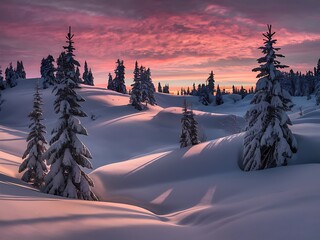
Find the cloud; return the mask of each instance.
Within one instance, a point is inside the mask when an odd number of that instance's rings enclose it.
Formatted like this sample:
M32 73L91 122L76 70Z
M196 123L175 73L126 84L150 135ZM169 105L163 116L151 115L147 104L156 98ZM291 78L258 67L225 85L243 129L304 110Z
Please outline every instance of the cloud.
M179 83L184 82L187 86L193 81L202 81L210 70L215 70L217 80L224 81L235 81L241 84L247 82L251 84L257 80L250 70L256 65L255 59L262 55L257 48L263 44L261 33L265 31L265 23L276 23L274 28L277 32L276 36L284 54L286 55L285 64L292 65L303 70L311 67L317 52L309 50L318 46L315 42L320 41L320 31L315 23L318 18L319 6L315 1L307 0L302 4L297 1L285 0L280 2L272 0L267 4L251 0L238 1L224 0L205 0L201 1L191 0L168 0L160 1L138 0L120 0L116 1L106 0L77 1L65 0L48 1L36 0L2 0L1 5L0 26L6 26L2 29L0 43L0 65L5 66L12 61L23 60L27 69L29 76L39 76L39 67L41 59L49 54L57 57L63 49L67 28L71 25L75 34L75 53L78 60L82 63L87 60L94 73L96 81L101 83L106 81L108 72L113 72L116 58L125 59L127 78L131 79L135 60L151 68L154 81L165 79L172 81L176 79ZM309 56L312 60L308 61Z

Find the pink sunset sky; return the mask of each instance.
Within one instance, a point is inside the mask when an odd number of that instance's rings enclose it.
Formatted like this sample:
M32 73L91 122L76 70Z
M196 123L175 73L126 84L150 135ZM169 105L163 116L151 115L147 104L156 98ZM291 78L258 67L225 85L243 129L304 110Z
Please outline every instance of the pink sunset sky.
M85 59L92 69L96 84L106 84L109 72L114 73L115 62L118 58L123 59L126 67L126 83L128 87L132 82L134 62L138 59L138 63L151 68L153 82L169 83L171 87L188 86L204 82L208 76L210 71L214 70L216 83L223 86L240 85L249 86L256 83L255 74L250 70L257 66L256 59L262 55L257 48L262 44L262 32L266 31L266 24L272 24L278 40L277 46L282 48L281 52L287 58L281 59L282 63L288 65L296 71L312 70L320 57L320 2L316 0L271 0L267 1L247 0L199 0L119 0L115 1L103 0L78 1L64 0L47 1L39 0L0 0L0 64L4 70L10 62L23 61L28 77L39 77L40 60L50 54L56 58L63 49L68 26L73 26L76 59L81 63L81 75Z

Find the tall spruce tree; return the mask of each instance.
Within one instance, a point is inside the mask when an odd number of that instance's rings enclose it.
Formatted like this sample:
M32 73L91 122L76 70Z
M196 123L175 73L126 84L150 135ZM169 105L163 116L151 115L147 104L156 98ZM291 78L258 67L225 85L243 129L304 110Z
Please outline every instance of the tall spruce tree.
M83 76L82 76L84 84L87 84L88 80L89 69L88 68L87 62L85 60L84 69Z
M91 191L91 187L94 186L93 182L85 172L80 167L92 169L90 160L92 157L87 147L78 138L77 134L87 135L87 132L77 117L86 117L87 115L82 110L78 102L85 100L74 91L77 84L75 81L75 66L81 66L74 58L73 35L70 27L67 36L67 41L68 45L64 47L66 54L66 60L64 67L65 77L61 83L54 88L56 98L54 105L55 112L60 115L58 123L52 132L53 136L50 142L50 147L43 156L51 166L49 172L45 178L45 183L44 192L71 198L75 198L89 200L97 200L95 194Z
M152 81L151 75L151 71L149 67L146 71L146 76L148 91L148 103L153 106L156 105L156 100L154 95L155 93L155 87Z
M190 145L189 133L190 125L190 121L189 121L187 105L186 100L184 100L183 105L183 112L182 116L181 121L182 128L180 138L180 148L182 148L186 147Z
M4 90L5 88L4 79L2 75L2 70L0 65L0 90Z
M16 86L17 84L17 75L12 66L12 63L10 63L8 68L6 68L5 75L6 82L9 87L12 88Z
M136 109L141 110L143 109L141 103L141 85L140 70L138 66L138 62L137 61L135 62L134 75L133 84L131 84L132 89L131 92L130 101L131 105L135 107Z
M319 105L320 103L320 81L318 81L316 85L315 93L316 105Z
M279 81L281 73L278 69L287 68L276 59L284 56L276 52L281 48L275 48L276 40L272 38L276 32L272 32L271 25L268 25L268 31L264 35L264 46L260 47L264 56L257 60L260 66L252 70L259 73L257 76L259 79L256 85L256 92L251 102L252 108L247 112L246 117L248 124L244 139L243 168L246 171L257 170L286 165L292 156L297 150L297 143L291 131L287 126L292 124L286 112L292 108L291 96L285 90L281 89Z
M211 73L210 72L209 76L207 80L207 83L209 94L213 95L214 91L214 84L215 80L214 79L214 74L212 70Z
M114 83L114 81L110 72L108 75L108 82L107 89L110 90L115 90Z
M158 92L161 93L163 92L162 87L160 81L158 84Z
M116 63L117 65L116 69L115 70L115 76L114 83L115 91L119 92L120 93L126 94L127 92L125 82L125 68L123 60L120 61L119 58Z
M43 78L43 89L49 88L48 87L48 85L54 85L56 81L54 73L56 69L55 68L53 63L55 62L55 61L52 55L48 55L48 57L44 59L44 57L42 60L40 69L41 75L42 80Z
M216 105L220 105L224 103L222 96L222 95L219 85L217 87L216 96L216 100L215 98L216 102Z
M46 149L45 144L47 144L46 140L44 135L46 134L45 126L42 124L43 118L42 106L43 104L41 95L39 91L39 84L38 82L34 96L33 105L33 109L29 116L31 123L29 126L30 132L28 136L26 141L28 142L27 148L24 153L22 157L23 161L19 168L19 173L25 171L22 177L22 180L29 183L38 188L43 186L44 181L44 177L48 170L46 165L42 157Z
M23 62L21 61L17 61L17 66L15 72L16 74L18 79L26 79L26 73L24 69Z
M149 67L147 70L145 67L141 66L140 71L141 90L141 101L145 103L146 103L146 107L148 103L153 106L154 105L156 104L156 101L154 97L155 88L152 82L151 77L151 73Z
M1 110L1 106L3 103L4 102L2 98L2 90L6 89L5 88L5 86L3 81L2 70L0 65L0 112Z
M80 75L80 70L78 66L76 68L75 77L75 81L80 84L81 82L82 84L82 81Z
M206 106L210 104L211 102L209 90L208 86L207 86L204 84L203 83L200 89L199 97L199 101L204 105Z
M59 84L64 81L65 77L65 72L64 68L65 70L66 57L66 53L64 52L62 52L59 56L57 60L56 78L56 83Z
M94 79L91 68L90 69L88 74L87 83L85 84L92 86L94 86Z
M198 136L198 132L197 127L198 124L194 117L194 114L192 110L188 110L186 100L184 100L183 107L183 113L181 121L182 127L182 131L180 137L180 148L186 147L190 145L195 145L200 143Z

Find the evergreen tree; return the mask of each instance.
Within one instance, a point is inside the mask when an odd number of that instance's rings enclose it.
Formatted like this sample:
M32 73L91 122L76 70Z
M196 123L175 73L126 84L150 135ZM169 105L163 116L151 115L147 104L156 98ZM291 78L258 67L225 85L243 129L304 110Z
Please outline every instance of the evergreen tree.
M91 169L92 167L90 160L92 157L87 147L78 138L77 134L87 135L87 132L77 117L86 117L87 115L82 111L78 102L85 101L75 91L77 84L75 81L75 66L81 66L74 58L73 36L70 27L67 36L67 41L68 45L64 47L66 54L65 62L63 72L65 73L65 77L61 83L54 88L56 98L54 105L55 112L60 115L58 123L52 132L53 136L51 140L49 149L44 153L43 158L47 160L47 163L51 165L49 173L45 176L45 186L42 190L47 193L71 198L75 198L89 200L97 200L97 198L91 190L91 187L94 186L93 182L86 173L83 172L80 166Z
M82 77L84 85L85 84L89 83L88 82L89 69L88 68L87 62L85 60L84 69L83 76Z
M288 67L281 64L276 58L284 56L276 52L281 48L275 48L276 40L272 38L276 32L272 32L271 25L268 25L268 31L263 34L265 45L259 48L265 56L258 59L259 67L253 69L254 72L259 72L256 78L260 78L256 85L256 92L251 103L253 105L246 115L248 126L244 138L243 169L246 171L256 170L279 166L286 165L288 161L297 150L297 143L291 131L288 127L291 123L286 111L291 109L292 103L289 94L281 88L279 81L279 77L282 73L276 69Z
M49 55L48 56L45 60L43 57L41 64L40 70L41 74L41 78L43 79L43 89L49 88L48 87L48 85L54 85L54 84L56 81L54 74L55 70L55 68L53 64L54 60L53 56Z
M1 105L3 104L4 100L2 100L2 93L1 93L3 89L4 91L5 87L3 80L2 72L1 65L0 67L0 112L1 110Z
M216 105L220 105L223 104L223 100L220 88L219 89L219 85L217 86L216 99Z
M169 88L169 84L165 84L165 86L163 88L163 93L165 93L169 94L170 92Z
M46 134L45 127L42 123L43 119L42 106L43 104L41 95L39 91L39 84L37 84L36 91L34 95L33 105L33 109L29 116L31 123L29 126L30 132L27 138L28 145L22 157L23 161L19 168L19 173L25 171L22 177L22 180L29 183L38 188L43 186L44 177L48 170L46 165L42 157L43 154L46 150L45 144L47 144L44 135Z
M3 82L4 79L2 75L2 70L0 65L0 90L4 90L5 89L4 80Z
M209 90L208 86L205 86L205 84L202 84L200 93L199 97L199 101L204 105L206 106L210 104L211 103Z
M75 79L77 83L82 83L82 81L80 75L80 70L78 66L77 65L75 75Z
M193 111L187 109L187 105L186 100L184 100L183 109L183 115L181 121L182 127L182 131L180 137L180 148L186 147L190 145L195 145L200 143L199 139L198 138L198 133L197 126L198 124L194 117Z
M151 72L149 67L146 71L145 76L146 74L146 81L147 85L146 83L147 89L147 100L144 102L148 103L153 106L154 105L156 104L155 95L154 97L155 89L155 88L151 78Z
M209 94L213 95L214 91L214 81L215 83L213 71L211 71L211 74L210 72L209 76L207 80L207 83Z
M232 94L236 94L236 90L234 85L232 85Z
M317 65L317 74L315 75L320 75L320 60L319 58Z
M119 92L120 93L126 94L127 92L125 84L125 67L123 61L121 61L118 59L116 63L117 63L117 66L115 72L115 80L114 78L115 91Z
M111 73L109 73L108 78L108 82L107 89L110 90L115 90L114 83Z
M10 87L11 88L15 87L17 84L17 76L12 66L12 63L10 63L9 68L6 68L5 75L6 82Z
M140 70L138 66L138 62L136 61L135 65L134 74L133 84L131 84L132 89L131 91L130 102L132 106L139 110L142 110L141 99L141 85ZM109 83L108 87L110 85Z
M147 73L145 67L141 66L140 69L141 88L141 101L147 104L149 103L149 89L148 78Z
M162 87L160 81L158 84L158 92L161 93L163 92Z
M315 93L316 105L319 105L320 103L320 81L318 81L316 85Z
M192 96L197 96L197 91L195 85L195 83L193 83L193 87L191 93Z
M56 83L59 84L64 81L65 77L65 70L64 72L66 61L66 53L64 52L62 52L59 56L57 60L56 78Z
M88 75L87 81L87 85L95 86L94 85L94 79L91 68L90 69Z
M186 94L189 95L190 95L190 88L188 86Z
M190 145L189 133L190 125L189 116L188 118L189 113L188 112L186 100L184 100L183 107L183 114L181 119L182 129L180 137L180 148L182 148L186 147Z
M26 73L24 69L23 62L21 61L17 61L17 66L15 72L18 79L26 79Z
M244 88L241 84L240 92L240 96L241 94L242 99L246 96L247 92L246 88L245 90Z

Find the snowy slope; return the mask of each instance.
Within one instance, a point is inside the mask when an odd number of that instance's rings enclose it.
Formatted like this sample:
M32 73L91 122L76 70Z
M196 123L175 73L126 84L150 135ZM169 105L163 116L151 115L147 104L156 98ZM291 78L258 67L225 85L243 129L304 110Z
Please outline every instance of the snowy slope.
M81 105L90 117L81 119L90 134L82 139L92 152L94 169L90 175L96 182L94 190L103 202L91 202L66 199L40 193L20 181L17 171L25 147L29 121L27 114L31 110L35 79L18 82L18 87L3 91L4 104L0 113L0 239L114 239L118 240L135 239L164 239L204 239L319 239L320 209L319 201L320 197L319 177L320 173L320 113L314 104L314 99L308 101L302 97L293 99L296 105L290 115L294 123L292 129L298 141L299 150L290 163L291 166L248 173L240 171L238 163L242 154L243 129L245 123L242 117L248 108L252 96L248 96L242 100L236 95L225 96L225 104L218 106L202 106L196 97L190 97L157 94L158 105L142 112L138 112L128 105L128 96L96 87L85 86L78 91L87 101ZM191 147L179 149L181 105L185 97L192 103L200 129L200 136L207 142ZM43 90L48 140L56 117L51 106L54 100L50 89ZM95 120L91 120L90 115L94 115Z

